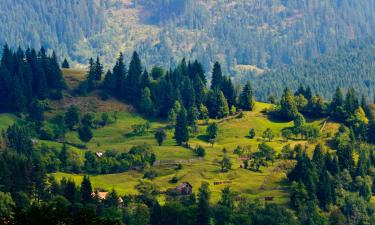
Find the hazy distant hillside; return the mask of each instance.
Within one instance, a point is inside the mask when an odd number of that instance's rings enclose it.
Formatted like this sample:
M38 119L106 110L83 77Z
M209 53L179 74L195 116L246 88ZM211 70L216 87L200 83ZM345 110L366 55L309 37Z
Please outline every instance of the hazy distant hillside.
M8 0L0 0L0 43L8 42L11 46L15 47L19 46L24 47L28 46L38 48L43 45L47 48L52 48L58 51L60 55L72 54L77 42L87 37L90 37L102 29L104 19L101 10L93 0Z
M60 46L60 49L67 49L71 57L79 62L86 63L88 58L100 54L106 62L113 62L119 51L125 52L125 58L129 60L132 50L138 50L146 65L160 64L165 65L174 65L176 61L184 57L200 60L208 68L217 60L221 62L225 70L239 70L246 72L258 71L265 68L272 68L281 64L290 64L314 57L337 49L352 40L375 34L375 0L354 1L350 0L223 0L219 1L209 0L97 0L98 5L89 0L81 1L68 0L56 1L26 0L18 1L4 0L0 5L1 28L0 41L7 40L13 44L29 44L37 47L42 43L48 46Z
M122 9L115 10L114 16L120 17L122 11L124 21L129 21L118 25L126 28L126 35L122 43L128 42L141 52L148 64L161 63L168 64L184 56L191 58L197 58L207 66L218 59L227 69L236 65L255 65L261 68L271 67L281 64L289 64L306 59L310 59L323 53L332 51L354 39L366 37L375 33L375 1L371 0L358 1L342 0L338 1L334 0L235 0L218 1L206 0L138 0L133 4L128 1L122 1ZM96 39L96 43L108 43L109 39Z

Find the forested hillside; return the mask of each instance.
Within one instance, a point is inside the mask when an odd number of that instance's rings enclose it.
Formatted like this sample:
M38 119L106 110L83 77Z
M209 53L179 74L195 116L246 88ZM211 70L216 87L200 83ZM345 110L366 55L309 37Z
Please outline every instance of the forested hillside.
M375 61L375 45L366 45L355 43L331 54L327 54L314 60L301 63L291 67L283 67L265 73L253 80L258 88L256 91L256 95L265 101L271 95L280 95L285 87L296 89L300 84L307 84L311 86L313 92L322 94L326 98L331 98L333 94L332 90L339 86L347 89L354 86L358 93L366 96L372 99L375 93L375 67L373 62Z
M91 0L55 0L51 1L35 0L22 0L18 1L8 0L2 0L0 6L0 44L6 42L13 47L28 47L39 48L42 46L56 50L60 56L72 54L73 50L77 47L76 43L80 40L93 35L102 29L104 19L101 10L95 2Z
M374 1L369 0L357 2L345 0L340 1L324 0L271 0L267 1L261 0L241 0L219 1L204 0L196 1L190 0L178 1L155 0L151 1L138 1L150 13L147 21L162 26L166 31L160 33L160 40L167 40L153 47L160 48L171 48L179 54L190 53L189 56L210 62L219 60L228 67L238 64L255 65L262 68L282 64L290 64L303 59L310 59L320 54L336 49L351 40L364 37L374 33ZM156 42L152 36L149 41L151 43ZM149 55L156 49L149 48Z
M0 5L1 29L0 41L8 41L10 45L30 45L37 48L42 44L46 47L53 47L58 51L68 52L71 58L87 65L89 57L100 54L104 61L113 63L115 57L121 49L124 53L124 59L129 60L134 49L140 52L146 66L154 65L173 66L184 57L200 60L206 69L210 69L215 61L219 61L225 71L246 73L283 64L290 64L315 57L334 50L347 44L350 40L361 39L375 34L375 2L371 0L356 1L344 0L266 0L230 0L224 1L202 0L141 0L61 1L49 1L45 3L27 0L14 2L7 0Z

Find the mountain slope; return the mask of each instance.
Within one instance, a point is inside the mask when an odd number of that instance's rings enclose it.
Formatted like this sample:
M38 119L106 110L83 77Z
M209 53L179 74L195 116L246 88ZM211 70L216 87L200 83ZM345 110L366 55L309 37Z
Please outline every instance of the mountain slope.
M10 46L17 47L28 47L39 48L42 46L57 50L60 56L66 56L70 54L74 58L73 51L76 47L77 42L93 35L102 30L104 18L98 4L91 0L53 0L49 1L37 0L22 0L18 1L8 0L2 0L0 4L0 43L7 42Z
M365 38L375 34L375 0L354 1L344 0L229 0L222 1L206 0L116 0L78 1L71 0L59 1L49 1L45 5L40 1L23 0L15 2L7 0L0 4L1 32L0 41L7 41L14 46L21 45L30 45L38 47L42 44L59 50L63 55L67 53L73 59L81 63L87 63L89 57L101 55L106 63L113 63L120 50L125 53L125 59L128 60L133 50L138 50L146 66L157 64L165 66L174 65L183 57L200 60L208 70L215 61L220 61L225 71L233 74L237 71L241 73L252 72L287 64L288 65L315 58L320 55L334 51L345 45L352 40Z
M374 63L375 59L375 45L352 44L334 53L324 55L314 60L298 64L294 66L280 68L265 73L254 79L255 86L257 87L256 92L257 96L261 99L266 99L271 94L280 95L286 86L295 90L302 84L311 86L312 90L317 93L322 94L327 98L331 98L336 88L341 87L346 89L353 86L358 92L358 94L363 94L372 99L375 93L375 67Z

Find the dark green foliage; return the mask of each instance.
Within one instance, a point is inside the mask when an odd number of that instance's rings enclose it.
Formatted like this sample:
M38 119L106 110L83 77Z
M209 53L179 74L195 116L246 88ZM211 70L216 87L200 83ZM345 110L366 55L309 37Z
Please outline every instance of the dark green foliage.
M240 93L239 102L239 107L244 110L248 110L252 111L254 107L255 103L255 100L253 94L253 90L252 86L250 82L247 82L243 89L241 95Z
M209 184L205 182L202 182L202 184L198 191L198 202L197 217L196 219L197 223L195 224L200 225L209 225L210 215L211 214L210 209L210 202L209 204L210 199L210 195L211 193L209 189Z
M145 87L142 91L140 97L139 106L140 112L141 112L147 115L152 115L153 113L153 102L152 102L150 89L147 87Z
M157 141L160 147L162 145L164 141L167 137L166 133L164 129L159 129L155 132L154 136Z
M38 99L42 100L47 98L60 99L62 96L61 92L65 85L62 76L55 54L50 55L46 55L45 50L42 48L38 53L33 49L27 49L25 53L22 49L18 49L17 52L12 52L6 44L3 49L3 53L0 66L0 97L1 95L0 111L17 112L24 112L35 110L35 103Z
M204 157L206 153L206 151L202 146L198 146L195 150L195 154L196 152L197 156L202 157Z
M216 89L220 89L222 84L223 76L220 63L218 62L217 61L214 65L212 73L211 88L212 90Z
M217 119L223 118L229 115L229 109L227 101L222 91L216 89L212 91L211 90L208 94L207 101L207 107L211 118L219 118Z
M134 51L129 67L128 74L125 80L125 97L128 102L135 104L139 100L140 94L140 88L139 90L140 85L141 77L143 69L142 68L141 62L139 56L136 51L135 53Z
M65 114L65 122L68 128L72 130L75 126L79 124L80 120L80 115L79 108L77 106L71 105L68 109L66 113Z
M20 154L22 154L31 155L33 150L32 141L31 130L29 126L15 124L9 127L6 132L6 143L7 147L15 150L16 151Z
M65 58L61 66L61 67L65 69L69 69L70 67L70 65L66 58Z
M219 129L219 127L217 123L214 123L210 124L207 128L206 132L209 140L213 140L217 138Z
M93 138L93 134L90 127L85 125L82 126L78 128L78 133L80 140L82 140L84 142L88 142Z
M187 121L186 111L183 107L178 114L177 116L175 129L174 136L174 137L179 145L186 143L189 141L189 133Z
M251 139L255 138L256 135L255 130L254 128L251 128L249 132L249 138Z
M84 176L82 181L81 184L81 191L80 189L81 194L81 198L83 203L88 204L93 202L93 198L92 194L93 192L90 179L88 176Z
M228 172L232 167L232 163L230 159L227 155L224 155L223 159L219 162L221 168L221 172Z
M298 112L297 106L295 102L294 98L290 89L285 89L284 92L283 96L281 97L280 104L280 109L279 116L286 120L290 120L294 119Z

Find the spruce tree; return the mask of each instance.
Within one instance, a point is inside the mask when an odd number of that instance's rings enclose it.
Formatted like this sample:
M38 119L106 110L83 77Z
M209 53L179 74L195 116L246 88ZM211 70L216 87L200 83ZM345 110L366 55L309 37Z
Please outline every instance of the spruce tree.
M240 96L239 100L239 104L240 108L244 110L248 110L252 111L253 109L255 104L255 100L253 94L253 90L252 86L250 82L247 82L247 83L244 87Z
M176 140L178 145L182 145L183 143L187 143L189 140L189 133L187 119L186 111L183 107L178 114L177 117L176 121L174 137Z
M131 103L135 103L139 100L140 92L139 88L141 79L142 72L142 68L141 61L137 52L134 52L129 66L128 75L126 79L126 86L125 90L126 96L126 100L130 102Z
M353 87L349 89L346 95L344 107L345 107L345 111L347 115L347 117L349 117L354 114L359 107L359 101L355 91Z
M230 78L226 78L224 77L222 84L222 90L224 95L228 102L228 105L229 109L236 105L236 91L233 84L231 79Z
M61 170L64 171L65 171L67 167L68 157L69 157L68 154L68 150L66 144L63 144L62 148L59 155L59 159L61 163Z
M89 66L86 78L87 86L88 91L91 91L95 89L96 85L96 66L93 59L91 57L89 61Z
M212 90L216 89L220 89L222 84L223 76L220 63L218 62L217 61L214 65L212 73L211 88Z
M120 54L113 69L113 74L115 87L114 92L118 98L125 99L126 94L125 91L125 86L126 72L126 68L124 62L123 55L121 52ZM107 82L110 84L112 84L112 82Z
M102 86L107 92L111 92L114 93L116 88L116 83L114 82L116 82L114 74L109 70L108 70L105 76L103 81Z
M63 62L61 67L65 69L69 69L70 67L70 66L66 58L65 58Z
M71 105L68 109L66 113L65 114L65 122L68 128L71 130L78 124L79 124L80 120L80 115L79 108L77 106Z
M81 184L81 194L82 202L85 204L91 203L93 200L92 194L93 192L90 179L89 176L84 176L82 181Z
M82 126L78 128L78 133L80 140L84 142L88 142L93 138L93 134L90 127L85 125Z
M335 119L339 120L339 121L344 119L345 116L344 111L344 98L341 89L338 87L335 92L334 96L331 102L330 107L331 115L335 117Z
M209 225L210 219L210 205L209 203L210 199L210 195L209 184L205 182L204 181L198 191L198 206L196 222L197 225Z
M147 115L152 115L153 109L153 103L151 97L151 92L149 88L147 87L146 87L142 90L139 104L139 108L141 112Z
M95 80L97 81L101 81L102 77L103 72L104 73L103 69L103 65L101 64L99 56L98 56L95 63Z
M290 89L285 89L280 101L280 111L281 117L282 117L286 120L293 120L298 112L297 106L295 102L294 97L291 92Z

